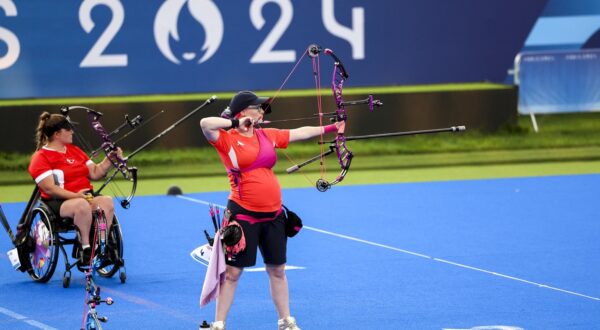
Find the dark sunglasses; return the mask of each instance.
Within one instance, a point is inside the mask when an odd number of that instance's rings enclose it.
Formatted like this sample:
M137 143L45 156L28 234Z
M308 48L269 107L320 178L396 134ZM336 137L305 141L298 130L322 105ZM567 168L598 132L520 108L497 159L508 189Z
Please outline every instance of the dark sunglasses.
M258 110L262 112L263 114L265 111L262 106L262 105L258 104L260 105L251 105L247 107L247 109Z

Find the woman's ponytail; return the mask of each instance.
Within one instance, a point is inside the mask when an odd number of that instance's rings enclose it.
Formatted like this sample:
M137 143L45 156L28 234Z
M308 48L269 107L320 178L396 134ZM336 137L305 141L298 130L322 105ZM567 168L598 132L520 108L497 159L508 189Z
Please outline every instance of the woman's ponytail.
M39 117L39 119L37 127L35 132L35 136L36 150L38 150L44 146L48 142L48 138L44 133L44 129L46 122L50 117L51 116L49 112L43 112Z

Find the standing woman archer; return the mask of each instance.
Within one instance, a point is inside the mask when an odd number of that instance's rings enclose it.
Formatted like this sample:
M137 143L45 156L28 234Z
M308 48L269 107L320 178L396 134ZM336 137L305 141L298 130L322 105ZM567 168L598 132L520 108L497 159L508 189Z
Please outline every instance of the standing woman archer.
M114 204L112 198L108 196L92 196L93 188L90 180L102 179L113 165L107 157L99 164L94 163L81 149L73 144L73 130L71 124L65 116L58 114L51 114L45 112L40 115L35 135L36 145L36 150L31 159L28 170L40 190L42 200L48 205L55 214L73 219L75 225L79 232L81 248L79 255L79 265L83 266L88 265L91 254L89 235L92 224L92 210L99 206L104 212L110 229L114 212ZM120 149L116 153L123 153Z
M241 91L234 96L224 113L230 119L219 117L204 117L200 122L201 129L210 144L214 146L227 170L231 188L231 192L228 198L227 209L231 216L241 227L244 234L246 245L245 249L226 261L225 281L220 286L216 309L216 320L211 324L211 329L225 329L225 322L234 298L236 287L244 268L255 265L256 261L257 247L259 247L268 273L271 295L278 314L278 330L299 330L295 318L290 315L288 283L285 271L287 238L285 228L280 184L272 169L276 162L275 148L287 148L289 143L315 137L325 133L336 132L340 123L323 126L307 126L294 129L257 128L253 125L261 122L264 114L271 112L270 103L271 99L257 96L251 91Z

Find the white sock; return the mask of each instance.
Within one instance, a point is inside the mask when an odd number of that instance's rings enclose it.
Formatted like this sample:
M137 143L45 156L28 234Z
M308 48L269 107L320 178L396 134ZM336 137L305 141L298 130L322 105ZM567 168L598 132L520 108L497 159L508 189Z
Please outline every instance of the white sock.
M86 249L90 248L90 245L88 244L84 245L82 245L82 249Z

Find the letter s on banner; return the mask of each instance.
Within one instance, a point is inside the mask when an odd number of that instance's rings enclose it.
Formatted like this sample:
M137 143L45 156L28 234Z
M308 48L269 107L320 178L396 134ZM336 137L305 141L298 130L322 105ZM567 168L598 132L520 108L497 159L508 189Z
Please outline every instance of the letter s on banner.
M15 34L11 31L5 28L0 27L0 41L6 43L8 49L6 55L0 58L0 70L6 69L10 67L18 60L20 53L20 44L19 40ZM17 9L12 0L0 0L0 6L5 12L7 17L17 16Z

